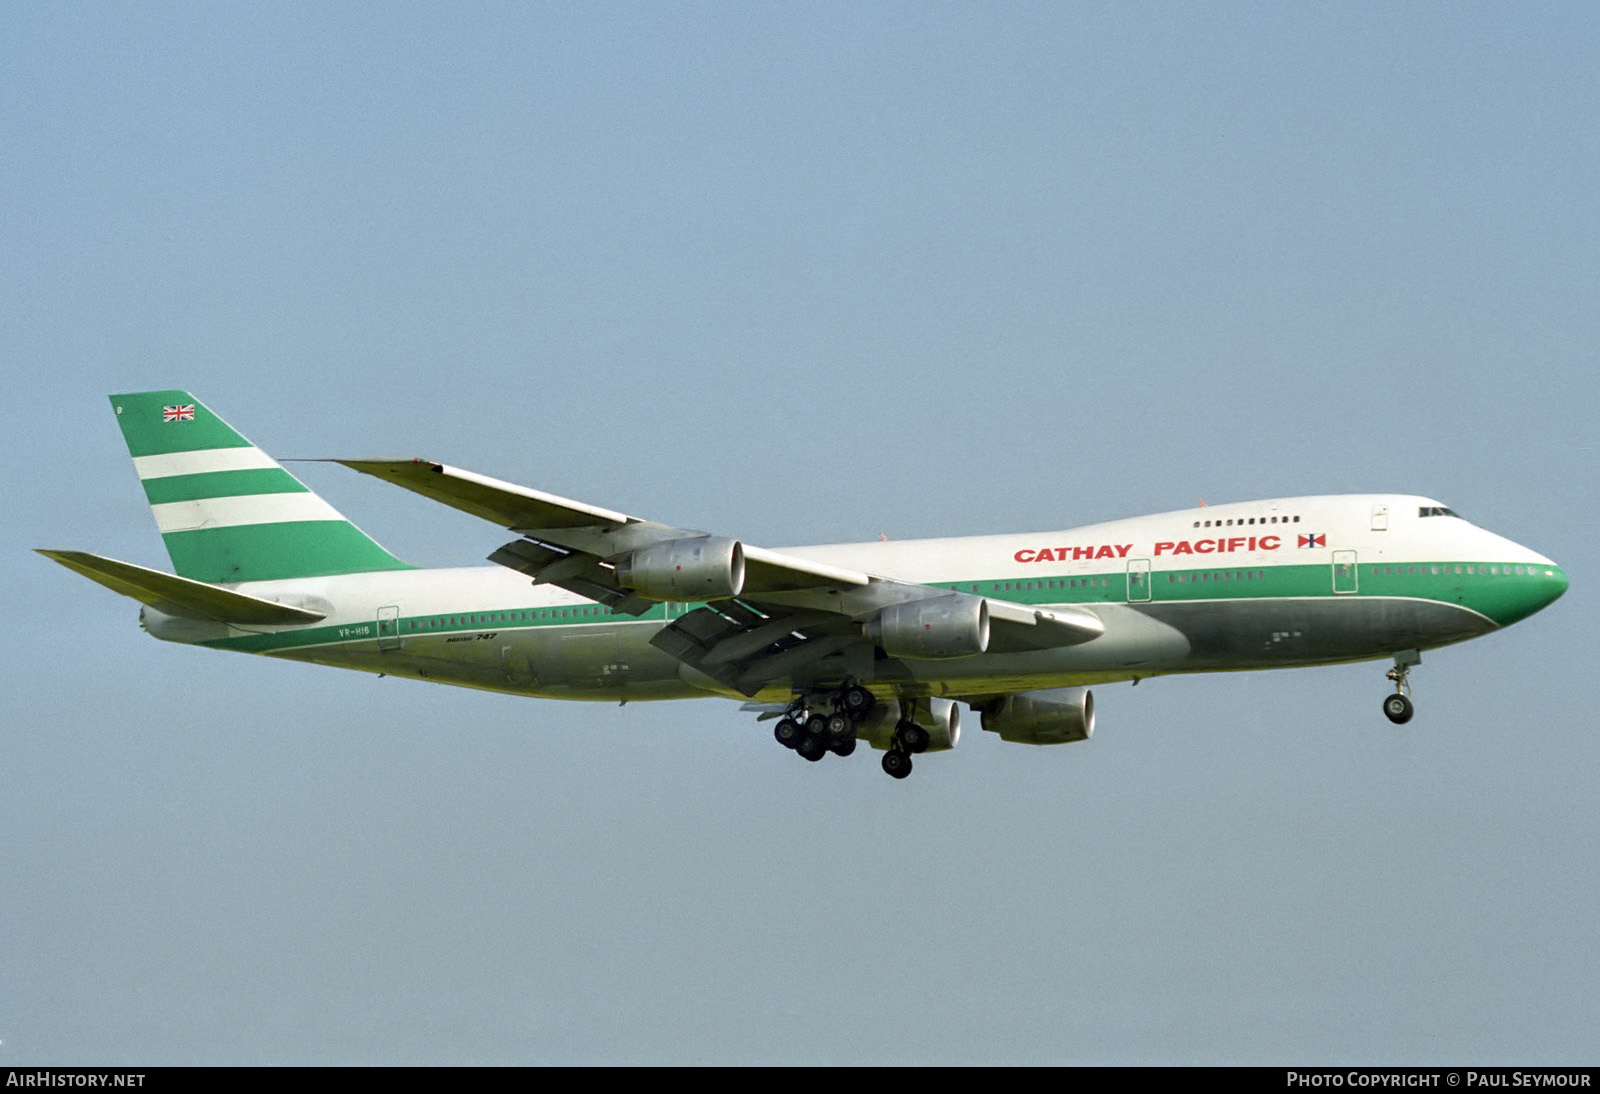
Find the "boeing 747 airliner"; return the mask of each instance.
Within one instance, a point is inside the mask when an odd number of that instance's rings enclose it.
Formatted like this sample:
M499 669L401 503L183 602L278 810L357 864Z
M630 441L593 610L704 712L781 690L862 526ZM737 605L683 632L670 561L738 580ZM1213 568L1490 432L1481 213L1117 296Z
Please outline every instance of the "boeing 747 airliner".
M1486 634L1533 614L1563 595L1569 579L1552 560L1473 524L1431 498L1391 494L1301 497L1216 505L1053 532L769 549L623 514L421 459L351 459L337 462L502 526L514 535L483 567L419 570L394 557L185 390L115 395L111 400L176 575L73 550L40 553L142 604L141 625L159 639L537 697L620 702L726 696L773 720L776 739L808 760L853 753L859 739L882 751L885 771L904 779L916 754L957 745L962 705L980 713L982 728L1012 742L1048 744L1087 740L1096 720L1090 685L1169 674L1392 660L1383 711L1396 724L1412 718L1407 674L1424 652Z

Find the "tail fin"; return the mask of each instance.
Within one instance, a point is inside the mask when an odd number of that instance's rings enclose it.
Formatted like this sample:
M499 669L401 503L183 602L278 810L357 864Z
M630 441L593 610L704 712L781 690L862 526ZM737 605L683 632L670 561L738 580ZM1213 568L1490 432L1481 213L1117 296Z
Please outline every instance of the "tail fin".
M180 576L204 582L225 583L412 568L394 557L185 390L112 395L111 403L175 569Z

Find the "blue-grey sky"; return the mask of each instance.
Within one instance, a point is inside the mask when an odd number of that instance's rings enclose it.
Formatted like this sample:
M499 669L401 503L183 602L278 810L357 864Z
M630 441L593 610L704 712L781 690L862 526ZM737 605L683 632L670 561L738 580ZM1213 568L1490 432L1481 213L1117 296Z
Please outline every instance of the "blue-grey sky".
M1600 12L1584 4L953 4L145 5L11 3L0 8L0 320L13 397L1 541L15 577L0 795L0 1064L270 1062L1595 1062L1600 1055L1600 743L1595 643L1596 364L1600 338ZM104 396L185 386L278 457L422 455L610 507L769 545L1048 529L1193 504L1303 493L1392 490L1427 494L1561 562L1574 582L1563 601L1503 634L1429 655L1413 676L1419 716L1399 731L1381 717L1384 664L1154 681L1098 689L1099 731L1090 743L1036 750L977 732L895 784L868 754L805 765L729 702L593 706L520 699L165 645L139 632L134 606L25 550L71 547L168 566ZM498 529L335 467L310 467L310 484L400 556L422 565L474 564L505 539Z

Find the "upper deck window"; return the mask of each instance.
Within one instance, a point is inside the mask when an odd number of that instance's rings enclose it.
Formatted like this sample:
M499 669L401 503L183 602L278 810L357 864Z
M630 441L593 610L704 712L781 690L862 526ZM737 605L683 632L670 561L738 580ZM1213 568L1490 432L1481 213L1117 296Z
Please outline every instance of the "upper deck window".
M1449 508L1442 506L1424 506L1419 508L1419 517L1429 517L1442 516L1459 517L1459 515Z

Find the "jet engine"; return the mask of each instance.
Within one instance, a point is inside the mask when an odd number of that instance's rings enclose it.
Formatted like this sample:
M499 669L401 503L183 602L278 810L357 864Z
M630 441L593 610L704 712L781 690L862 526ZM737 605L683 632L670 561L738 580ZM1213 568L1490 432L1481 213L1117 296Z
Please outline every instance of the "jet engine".
M936 697L927 700L927 715L922 717L922 711L914 720L929 732L927 751L941 751L956 747L960 734L960 709L953 700Z
M864 635L891 656L918 659L945 659L980 654L986 651L989 639L990 625L987 602L979 597L955 594L934 598L904 602L887 607L864 627Z
M738 541L719 537L694 537L667 541L635 550L614 562L618 585L648 599L660 601L705 601L737 596L742 590L745 577L745 560L742 546Z
M1087 740L1094 730L1094 705L1091 692L1085 688L1063 688L1009 694L984 707L981 718L982 729L996 733L1005 741L1043 745Z

